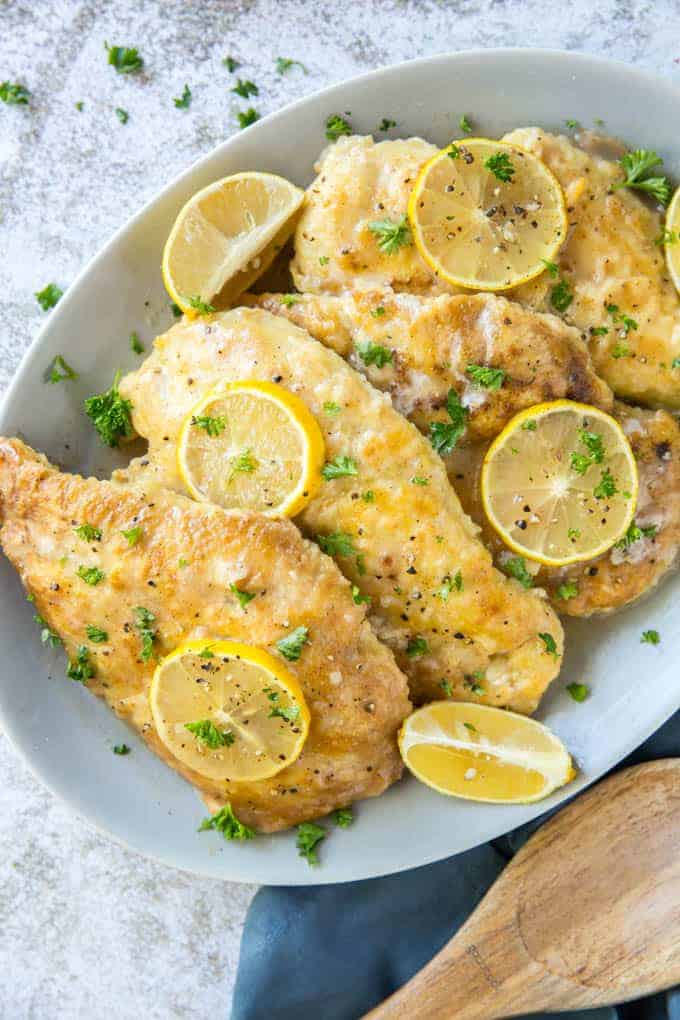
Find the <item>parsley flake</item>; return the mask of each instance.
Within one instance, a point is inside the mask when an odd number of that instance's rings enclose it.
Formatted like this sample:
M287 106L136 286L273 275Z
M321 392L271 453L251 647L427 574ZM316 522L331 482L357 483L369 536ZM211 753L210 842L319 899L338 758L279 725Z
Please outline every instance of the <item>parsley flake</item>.
M437 453L444 455L450 453L455 447L458 441L465 432L469 411L462 404L459 396L455 389L450 388L447 395L446 408L451 422L430 422L429 427L429 435L431 444Z
M133 430L130 413L132 409L132 402L121 397L118 388L120 373L117 373L110 389L104 393L95 395L85 400L84 405L85 412L92 421L100 437L105 444L111 447L117 447L120 439L132 436Z
M191 421L192 426L203 429L209 437L215 438L221 434L227 427L227 420L226 416L219 416L215 417L207 416L192 416Z
M340 136L352 134L352 129L350 123L344 118L336 114L328 116L325 126L325 134L327 139L331 141L336 141Z
M188 305L200 315L207 315L216 311L215 307L209 303L202 300L199 294L188 297Z
M187 83L185 83L182 95L173 99L174 106L179 109L188 109L192 100L192 92Z
M114 109L117 117L122 124L126 124L129 119L129 112L122 108L118 107Z
M56 305L63 295L63 291L56 283L49 283L40 291L35 293L35 296L42 309L45 311L51 310Z
M235 583L230 583L229 589L236 597L241 608L245 610L246 606L256 597L256 593L252 593L239 589Z
M121 533L127 541L129 547L133 547L136 546L142 537L143 533L143 528L139 525L127 530L121 530Z
M351 826L354 820L353 813L351 807L347 807L334 810L332 817L335 824L341 828L347 828Z
M574 701L581 703L587 699L590 693L590 689L586 684L573 682L566 686L566 689Z
M324 402L323 407L324 413L334 416L341 412L341 406L334 402Z
M54 384L67 380L77 380L78 374L65 360L62 355L56 355L50 368L47 380L49 383Z
M299 661L304 645L309 641L309 629L305 626L299 626L284 637L280 639L276 642L276 646L279 652L289 661Z
M546 632L544 633L539 632L538 637L544 642L546 653L557 659L559 658L559 653L554 638L551 634Z
M243 98L248 98L254 95L259 95L259 89L257 85L251 81L238 78L237 83L231 90L231 92L236 94Z
M143 662L147 662L151 657L153 653L153 644L157 637L157 632L154 626L156 619L155 615L149 610L143 607L139 606L134 608L134 625L140 635L141 643L141 652L140 657Z
M49 626L44 618L39 615L34 615L33 619L41 628L41 642L53 648L60 647L63 643L61 637L53 630Z
M77 570L77 576L90 586L96 586L104 579L105 575L103 571L96 567L87 567L83 565L80 565Z
M461 571L459 569L454 576L447 575L444 579L442 585L436 593L442 601L447 601L451 593L454 589L459 592L463 590L463 580Z
M636 150L626 154L618 161L625 175L624 179L612 185L613 190L623 187L641 190L649 195L662 205L666 206L670 199L671 189L667 178L663 176L653 176L652 171L663 164L663 160L654 150Z
M310 866L319 866L319 861L318 855L316 849L326 836L326 830L321 826L312 822L305 822L297 826L296 846L299 852L299 856L304 857Z
M484 167L490 171L497 179L503 182L512 182L515 173L515 169L508 154L504 152L499 152L488 157L484 163Z
M382 368L393 361L393 352L389 349L372 341L369 340L357 343L356 348L360 358L366 366L374 365L378 368Z
M386 219L370 222L367 227L376 237L378 246L381 252L388 255L395 254L401 247L412 244L412 238L407 216L403 215L396 221Z
M125 756L129 754L131 750L129 746L123 743L114 745L112 749L114 754L121 756Z
M144 354L145 348L140 339L137 333L133 331L130 335L129 340L130 349L134 353L138 355Z
M325 535L317 535L316 540L323 552L330 556L349 556L356 555L357 551L354 546L352 536L344 532L338 531Z
M355 476L359 473L356 461L351 457L344 455L338 455L331 461L326 462L321 471L321 473L325 480L332 480L340 477L349 476Z
M138 49L119 46L110 46L105 42L105 47L108 53L108 64L113 66L118 73L125 74L137 73L141 71L144 63L143 59L139 54Z
M469 119L466 114L462 114L459 120L459 127L462 132L466 134L471 133L473 129Z
M658 631L653 629L643 631L641 638L641 643L647 643L653 645L658 645L661 639Z
M602 472L600 481L594 489L594 495L596 499L601 499L610 497L614 495L619 491L609 468L607 468Z
M86 627L86 632L88 639L93 643L98 644L108 642L108 632L92 624L88 624Z
M577 583L571 580L561 584L557 589L556 593L558 598L567 601L578 596L579 591Z
M231 471L228 482L231 482L236 474L245 473L253 473L257 468L257 462L252 455L251 450L248 448L231 459Z
M102 531L98 528L86 523L73 528L78 537L86 541L100 541L102 537Z
M242 65L236 59L229 55L224 58L222 62L224 66L226 66L229 72L232 73Z
M297 60L289 58L277 57L276 60L276 69L277 73L282 75L286 73L294 66L299 66L306 75L308 71L304 64Z
M545 259L541 259L541 261L545 267L549 274L550 278L557 278L559 271L558 265L551 261Z
M370 604L372 600L370 595L362 595L358 585L352 584L351 588L352 600L357 605L364 604Z
M501 565L502 570L510 577L518 581L525 589L529 589L533 587L533 578L526 565L524 557L508 557Z
M89 658L89 651L86 645L80 645L77 650L76 659L69 662L66 672L67 677L75 682L86 683L90 679L96 675L96 668Z
M485 366L473 364L468 364L466 368L466 372L473 380L478 385L491 390L497 390L501 388L506 377L506 372L502 369L489 366Z
M407 656L412 659L419 657L429 652L429 645L426 639L420 636L416 636L409 639L406 650Z
M550 297L551 303L554 309L559 312L565 312L567 308L571 305L574 295L567 280L562 279L552 288Z
M27 88L19 83L13 83L5 81L0 84L0 100L10 105L28 105L31 94Z
M203 820L198 831L214 830L220 832L226 840L250 840L256 836L255 830L241 823L228 803L215 814Z
M629 526L623 538L615 543L615 548L625 551L629 549L632 544L645 538L653 538L656 534L658 529L656 525L640 526L633 520Z
M449 698L453 696L453 688L451 684L448 680L444 679L439 682L440 687Z
M273 705L268 714L268 718L281 718L290 723L296 722L300 714L300 707L297 705L292 705L285 707L277 705Z
M378 132L386 132L393 128L397 126L397 122L390 118L383 117L378 128Z
M237 116L238 122L241 129L244 129L255 123L260 117L259 113L252 107L250 107L245 111L238 111Z
M231 746L235 740L234 734L230 731L221 731L216 727L212 721L206 719L184 724L186 729L194 735L199 742L206 745L209 749L214 750L220 747L227 746Z

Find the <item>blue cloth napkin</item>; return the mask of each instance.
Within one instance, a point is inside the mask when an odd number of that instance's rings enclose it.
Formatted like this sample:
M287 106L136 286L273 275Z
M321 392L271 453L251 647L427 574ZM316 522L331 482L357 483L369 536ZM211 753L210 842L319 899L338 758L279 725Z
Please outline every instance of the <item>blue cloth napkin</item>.
M516 851L547 818L547 814L500 839L431 865L382 878L327 886L261 888L251 904L244 931L231 1020L356 1020L406 982L436 954L467 918ZM680 1020L680 988L622 1006L554 1015L586 1020ZM680 711L620 766L680 755Z

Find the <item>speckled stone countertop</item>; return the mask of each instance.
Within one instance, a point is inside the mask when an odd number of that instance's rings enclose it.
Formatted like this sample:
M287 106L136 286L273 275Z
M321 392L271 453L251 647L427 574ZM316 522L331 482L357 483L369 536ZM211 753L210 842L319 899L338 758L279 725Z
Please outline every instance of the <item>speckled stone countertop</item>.
M23 82L31 92L30 106L0 106L0 246L4 279L0 294L0 396L45 317L33 294L52 280L64 288L117 228L167 181L237 129L236 112L253 104L263 115L329 83L376 67L420 56L474 47L535 45L596 53L628 61L680 80L679 0L571 0L570 4L549 0L348 0L332 5L319 0L0 0L0 79ZM254 888L193 877L145 860L92 830L42 789L0 733L0 1016L5 1020L133 1020L227 1016L237 961L240 930ZM107 64L104 41L138 47L146 65L143 76L122 76ZM259 95L243 101L229 91L235 82L221 61L229 53L242 64L238 73L259 85ZM186 81L194 97L189 109L174 108ZM274 64L278 56L304 61L279 75ZM115 116L117 106L130 114L125 125Z

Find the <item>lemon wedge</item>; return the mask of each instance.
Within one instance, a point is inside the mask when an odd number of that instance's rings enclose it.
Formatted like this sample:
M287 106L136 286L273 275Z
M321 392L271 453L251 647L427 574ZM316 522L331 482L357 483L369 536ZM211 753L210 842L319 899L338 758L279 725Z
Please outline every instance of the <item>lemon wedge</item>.
M194 641L183 643L161 661L155 671L150 690L150 707L159 737L174 757L201 775L215 780L254 781L271 777L293 762L300 755L309 730L310 714L298 680L270 654L259 648L228 640Z
M195 405L185 419L178 438L177 457L179 471L188 491L195 499L212 502L226 508L242 508L261 512L270 516L293 516L301 511L314 496L321 485L325 446L323 436L317 421L299 397L277 384L256 380L233 382L211 392Z
M664 235L664 245L667 265L669 272L677 291L680 295L680 186L674 193L667 211Z
M164 249L162 263L163 282L171 299L189 316L208 309L226 308L266 270L293 232L304 200L304 191L285 179L273 174L248 171L219 180L196 193L185 205L177 216Z
M414 241L421 255L439 277L454 285L471 289L502 291L526 282L540 274L554 257L566 237L567 221L563 192L552 172L536 156L516 145L482 138L456 141L427 162L421 170L409 199L408 214Z
M484 509L490 522L507 545L516 552L544 565L561 566L599 556L623 536L633 519L638 491L638 473L631 447L619 423L609 415L594 407L567 400L560 400L527 408L512 419L491 445L484 459L481 475L481 492Z
M405 720L399 735L399 748L405 764L419 780L441 793L466 799L491 803L528 803L542 799L574 778L575 774L570 755L560 740L546 727L532 719L497 708L464 702L437 701L418 709Z

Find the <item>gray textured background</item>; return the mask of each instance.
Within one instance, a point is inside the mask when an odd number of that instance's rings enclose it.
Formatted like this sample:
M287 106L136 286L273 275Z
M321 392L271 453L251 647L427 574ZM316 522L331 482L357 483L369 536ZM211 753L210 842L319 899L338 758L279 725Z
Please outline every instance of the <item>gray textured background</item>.
M460 0L346 0L332 4L324 0L205 0L82 0L0 0L0 78L25 83L32 93L31 107L0 108L0 251L3 281L0 291L0 395L45 316L32 295L52 280L64 288L118 226L174 175L236 130L236 111L252 103L263 115L317 88L383 64L457 49L506 45L532 45L590 52L622 59L680 80L680 4L675 0L570 0ZM0 1020L119 1020L221 1017L227 1015L242 923L253 888L193 878L140 858L94 832L42 790L0 734ZM139 47L146 63L144 76L120 76L107 64L103 41ZM234 81L220 61L228 53L243 62L238 73L258 83L260 96L244 102L228 92ZM297 66L281 77L273 69L277 55L303 60L307 75ZM189 110L175 110L172 100L188 81L194 100ZM117 105L129 111L129 123L121 126L114 113Z

